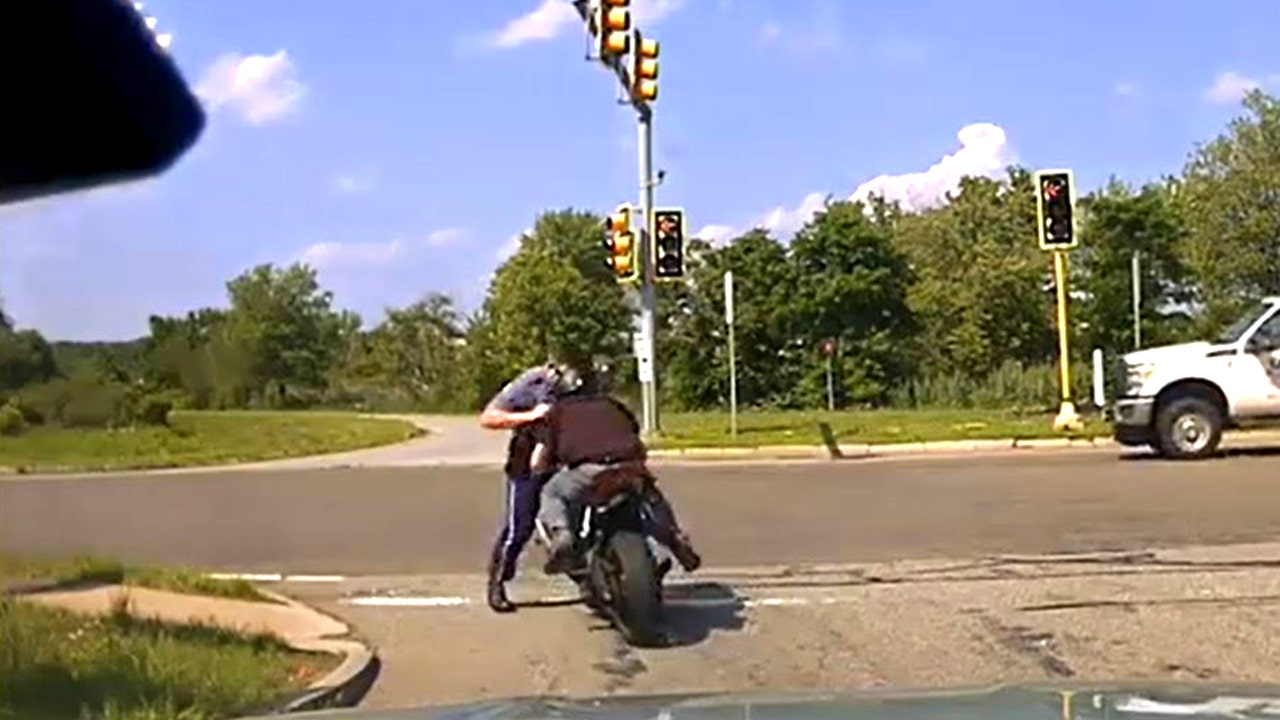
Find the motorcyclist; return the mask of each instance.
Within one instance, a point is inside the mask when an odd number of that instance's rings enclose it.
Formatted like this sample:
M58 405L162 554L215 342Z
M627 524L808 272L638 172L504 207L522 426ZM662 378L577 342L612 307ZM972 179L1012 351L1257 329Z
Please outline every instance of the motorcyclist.
M549 542L546 572L553 574L566 571L574 563L572 521L598 475L606 470L630 463L644 463L647 453L634 415L621 403L603 393L597 384L591 383L569 397L561 397L539 428L539 453L545 452L551 464L559 468L542 487L537 518L547 533ZM673 510L647 470L644 497L652 522L651 532L658 541L667 546L684 569L691 572L701 566L701 559L680 527Z
M573 392L581 382L580 377L569 368L551 363L530 368L509 383L491 399L480 416L480 424L487 429L508 429L512 431L504 470L506 478L506 507L503 526L495 541L488 566L487 603L493 611L501 613L513 612L516 608L506 593L505 583L514 578L520 554L534 532L534 520L538 512L540 489L550 473L535 471L532 465L532 455L536 442L533 431L538 422L547 416L559 393Z

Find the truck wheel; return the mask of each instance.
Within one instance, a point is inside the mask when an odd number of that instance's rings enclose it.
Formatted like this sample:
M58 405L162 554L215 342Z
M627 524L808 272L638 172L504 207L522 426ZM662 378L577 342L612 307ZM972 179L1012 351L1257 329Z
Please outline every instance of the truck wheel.
M1215 404L1207 399L1192 394L1175 398L1163 403L1157 411L1155 427L1160 454L1169 459L1201 459L1209 456L1216 451L1221 440L1223 421L1221 412Z

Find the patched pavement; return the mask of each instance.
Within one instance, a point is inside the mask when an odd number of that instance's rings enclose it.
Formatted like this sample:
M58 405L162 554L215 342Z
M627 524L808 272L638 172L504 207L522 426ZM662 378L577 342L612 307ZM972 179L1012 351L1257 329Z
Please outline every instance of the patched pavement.
M483 603L483 577L463 575L363 577L324 582L282 583L274 587L349 622L378 648L385 665L365 707L397 707L545 693L575 696L696 691L845 689L881 686L913 687L1037 680L1171 679L1241 681L1274 681L1280 662L1280 601L1280 543L1087 555L1006 556L834 566L781 566L715 570L671 579L668 595L672 647L640 650L627 647L610 628L575 602L574 590L529 568L512 592L524 606L515 615L495 616Z

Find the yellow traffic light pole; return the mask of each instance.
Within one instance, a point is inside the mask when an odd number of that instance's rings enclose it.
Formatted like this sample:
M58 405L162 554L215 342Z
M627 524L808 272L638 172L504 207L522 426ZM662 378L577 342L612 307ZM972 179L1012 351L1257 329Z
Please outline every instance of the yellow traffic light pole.
M1061 399L1060 410L1054 421L1054 429L1073 432L1081 427L1081 421L1073 403L1070 370L1069 340L1067 251L1077 246L1079 240L1076 232L1074 210L1074 178L1071 170L1039 170L1034 174L1039 246L1053 253L1056 300Z
M1056 249L1053 253L1057 304L1057 321L1060 367L1061 404L1059 413L1054 422L1055 430L1078 430L1082 423L1072 401L1072 393L1070 369L1067 278L1067 264L1066 251Z

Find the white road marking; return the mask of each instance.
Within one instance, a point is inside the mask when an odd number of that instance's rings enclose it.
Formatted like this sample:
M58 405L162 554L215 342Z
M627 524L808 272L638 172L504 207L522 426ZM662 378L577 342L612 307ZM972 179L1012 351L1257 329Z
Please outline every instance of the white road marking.
M470 599L461 597L425 597L369 596L344 599L339 602L346 604L364 606L399 607L446 607L468 605L473 603Z
M206 573L206 577L217 580L244 580L250 582L262 582L285 583L291 582L306 583L336 583L345 581L347 577L340 575L308 575L304 574L296 575L291 575L279 573Z
M268 573L207 573L206 577L217 580L243 580L253 582L281 582L284 576L280 574Z
M769 607L805 607L853 602L857 598L831 597L794 597L729 598L670 598L665 601L665 605L679 607L726 607L741 606L746 608ZM430 608L460 607L480 604L479 599L457 596L361 596L341 599L340 603L349 605L379 607ZM553 604L569 603L578 600L577 596L537 598L534 602Z

